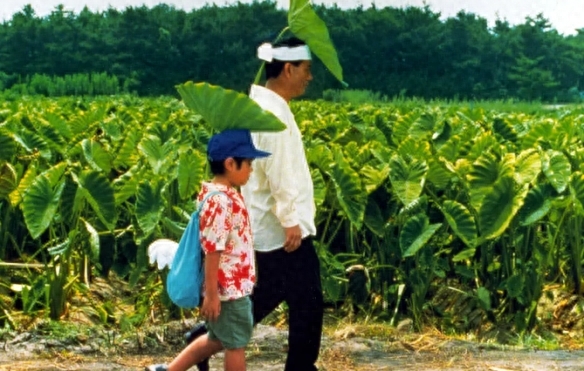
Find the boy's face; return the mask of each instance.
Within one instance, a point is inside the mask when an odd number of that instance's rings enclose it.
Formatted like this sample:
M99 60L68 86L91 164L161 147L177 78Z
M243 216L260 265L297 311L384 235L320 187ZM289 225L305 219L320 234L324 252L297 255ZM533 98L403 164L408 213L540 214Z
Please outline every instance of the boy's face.
M225 170L226 168L225 176L231 185L235 187L245 185L249 179L252 171L253 171L252 164L253 159L244 159L239 167L238 163L234 159L230 157L225 160Z

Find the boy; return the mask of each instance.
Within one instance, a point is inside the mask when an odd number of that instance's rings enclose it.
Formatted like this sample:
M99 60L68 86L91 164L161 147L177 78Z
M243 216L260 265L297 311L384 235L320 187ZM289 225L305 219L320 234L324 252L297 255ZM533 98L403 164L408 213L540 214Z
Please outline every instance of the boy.
M200 232L201 245L205 255L204 300L200 311L207 321L208 334L201 336L189 345L168 365L154 365L146 367L146 371L186 371L192 366L225 348L224 371L245 371L245 347L250 340L253 328L252 310L250 297L255 283L255 261L249 216L243 198L236 188L245 184L251 175L253 159L267 157L270 153L257 150L253 144L249 130L237 129L229 129L213 136L208 144L207 153L211 171L214 176L210 182L203 182L198 198L200 203L209 192L221 192L210 197L202 207L200 215Z

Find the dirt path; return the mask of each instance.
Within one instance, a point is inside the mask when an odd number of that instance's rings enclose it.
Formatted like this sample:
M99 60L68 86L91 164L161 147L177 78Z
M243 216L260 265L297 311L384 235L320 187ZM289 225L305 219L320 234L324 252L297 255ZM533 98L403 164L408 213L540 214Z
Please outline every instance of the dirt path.
M324 371L414 370L435 371L481 370L494 371L547 371L558 370L567 371L584 370L584 351L534 351L506 348L443 338L436 334L389 336L385 339L366 339L346 330L324 338L319 367ZM118 340L112 335L109 346L105 346L96 339L79 339L71 344L22 334L5 342L0 352L0 370L7 371L36 370L58 371L67 370L142 370L145 364L170 361L181 347L178 334L182 332L183 328L173 331L153 332L135 340L142 345L136 347L129 339ZM269 326L259 325L248 351L248 371L282 371L285 357L286 331ZM222 370L222 355L212 358L212 370ZM158 343L152 343L151 335L158 339Z

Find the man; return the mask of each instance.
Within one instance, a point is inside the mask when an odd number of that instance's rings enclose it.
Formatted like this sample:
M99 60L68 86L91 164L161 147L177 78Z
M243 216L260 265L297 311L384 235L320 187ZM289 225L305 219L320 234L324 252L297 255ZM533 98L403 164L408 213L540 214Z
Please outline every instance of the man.
M302 95L312 79L310 50L306 44L295 37L276 44L262 44L258 49L258 57L266 62L266 86L253 85L249 96L264 109L271 112L288 127L284 131L273 133L253 133L252 138L257 149L273 153L269 158L257 160L248 183L241 188L244 199L250 213L253 239L258 271L258 282L252 295L254 323L258 323L284 301L289 305L289 349L284 371L317 371L315 364L319 354L323 315L323 301L318 258L311 239L317 232L314 221L315 211L312 181L303 146L301 134L289 106L291 100ZM196 328L188 336L195 338L203 329ZM207 364L199 364L199 370L206 370Z

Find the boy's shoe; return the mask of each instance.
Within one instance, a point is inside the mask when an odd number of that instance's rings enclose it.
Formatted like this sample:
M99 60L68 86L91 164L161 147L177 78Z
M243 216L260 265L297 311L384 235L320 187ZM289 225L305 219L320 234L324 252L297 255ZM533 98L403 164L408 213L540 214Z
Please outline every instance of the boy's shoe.
M207 333L206 325L202 322L196 324L192 329L185 334L185 339L188 344L192 342L197 338ZM197 364L198 371L209 371L210 369L209 362L209 358L207 358ZM159 371L158 369L153 371Z
M147 366L145 367L145 371L167 371L168 369L168 368L166 364L155 364L157 365L153 365Z

